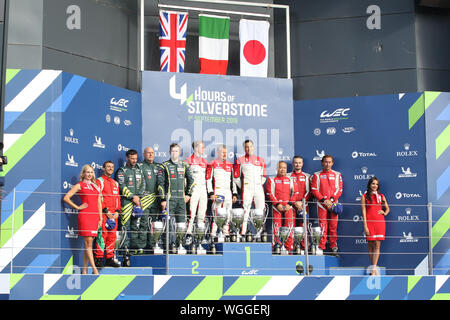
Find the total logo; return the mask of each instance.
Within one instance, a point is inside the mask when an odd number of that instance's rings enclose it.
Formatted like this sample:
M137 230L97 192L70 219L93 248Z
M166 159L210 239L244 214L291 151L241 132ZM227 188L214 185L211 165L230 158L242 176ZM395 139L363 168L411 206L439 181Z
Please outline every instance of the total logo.
M368 168L367 167L363 167L361 168L362 174L355 174L354 176L354 180L368 180L375 176L373 175L375 174L367 174L368 170Z
M412 209L410 208L406 208L405 211L405 215L401 216L398 216L398 221L419 221L419 216L417 215L412 215Z
M74 186L72 184L66 181L64 181L63 184L63 189L70 189Z
M116 111L118 112L127 111L128 105L129 100L127 100L123 98L116 99L114 96L110 101L110 110Z
M404 147L404 150L402 151L397 151L396 154L397 157L409 157L418 156L418 151L416 150L410 150L411 146L409 143L405 143L403 147Z
M407 235L404 231L403 233L403 237L404 238L400 239L400 243L416 243L418 242L418 238L414 238L411 232L410 231Z
M410 193L398 192L395 194L395 198L398 200L404 198L421 198L421 195L417 193Z
M129 149L129 148L123 145L119 144L117 148L119 152L120 151L128 151Z
M67 154L67 159L68 159L65 163L66 166L78 167L78 163L76 161L75 163L74 157L73 155Z
M353 159L354 159L361 157L365 157L363 158L370 157L377 157L377 154L373 152L363 152L353 151L351 155Z
M74 135L74 129L70 128L69 131L69 136L65 136L64 139L65 142L76 144L79 144L78 138L75 138Z
M94 161L94 162L91 163L91 167L95 169L99 169L98 170L102 169L102 165L98 164Z
M320 115L320 123L339 122L340 120L344 120L348 119L348 113L350 110L350 108L339 108L331 112L327 110L323 111Z
M413 173L409 167L405 169L404 167L401 167L402 173L401 173L397 176L400 178L413 178L417 176L417 173Z
M95 141L93 145L93 147L105 149L105 144L102 143L101 137L99 137L95 136Z

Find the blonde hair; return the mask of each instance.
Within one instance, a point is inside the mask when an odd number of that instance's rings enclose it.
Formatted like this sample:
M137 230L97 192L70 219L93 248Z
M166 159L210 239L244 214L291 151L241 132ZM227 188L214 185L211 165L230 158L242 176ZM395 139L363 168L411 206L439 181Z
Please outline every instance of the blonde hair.
M95 183L96 179L95 175L95 171L93 167L89 164L85 164L82 168L80 174L80 181L83 181L84 179L85 171L86 173L87 169L92 169L93 171L93 176L91 180L91 181Z

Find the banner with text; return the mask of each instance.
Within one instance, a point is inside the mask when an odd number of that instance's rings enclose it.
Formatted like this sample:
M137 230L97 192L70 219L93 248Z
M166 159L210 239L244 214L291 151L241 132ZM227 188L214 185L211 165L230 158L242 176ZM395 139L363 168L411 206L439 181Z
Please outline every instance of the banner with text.
M183 151L182 158L186 159L192 152L191 142L198 140L205 141L205 153L208 161L216 157L215 150L219 144L227 144L229 161L233 162L238 157L244 155L243 142L247 139L253 140L255 147L255 153L266 160L269 175L275 175L277 162L281 159L290 160L293 154L292 81L284 79L259 79L243 77L163 73L147 71L143 73L142 106L142 147L152 146L155 150L156 161L163 162L169 158L169 145L173 142L179 143Z

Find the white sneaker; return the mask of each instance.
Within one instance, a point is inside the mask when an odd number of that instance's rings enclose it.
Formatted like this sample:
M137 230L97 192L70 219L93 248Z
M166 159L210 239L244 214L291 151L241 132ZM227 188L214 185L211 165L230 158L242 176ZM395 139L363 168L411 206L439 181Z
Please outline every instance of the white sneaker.
M317 248L316 251L316 255L319 256L323 256L323 250L319 248Z

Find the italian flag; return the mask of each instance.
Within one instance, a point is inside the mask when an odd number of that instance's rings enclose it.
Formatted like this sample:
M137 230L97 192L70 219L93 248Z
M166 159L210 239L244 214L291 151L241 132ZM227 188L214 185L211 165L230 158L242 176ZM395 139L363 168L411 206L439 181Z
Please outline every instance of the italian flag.
M229 25L230 21L230 17L225 17L209 15L201 15L199 17L199 49L200 73L207 74L215 74L226 75L228 60Z

